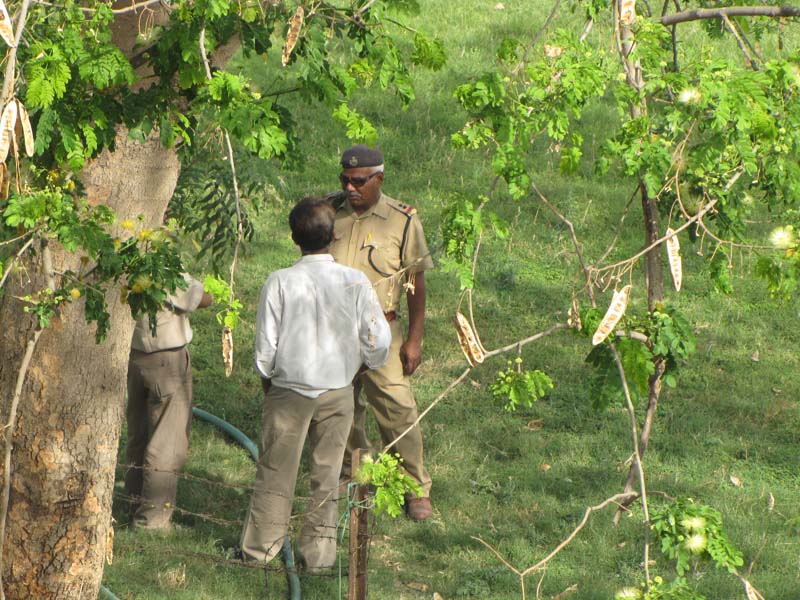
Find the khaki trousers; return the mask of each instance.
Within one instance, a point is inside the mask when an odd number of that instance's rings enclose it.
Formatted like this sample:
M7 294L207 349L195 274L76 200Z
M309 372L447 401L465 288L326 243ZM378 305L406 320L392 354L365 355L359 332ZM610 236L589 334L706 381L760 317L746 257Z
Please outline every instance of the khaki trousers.
M133 525L148 528L165 528L169 526L175 504L178 473L185 463L188 454L192 401L192 378L190 357L186 346L177 349L148 353L132 350L130 355L127 380L128 392L127 419L128 434L126 456L125 488L128 494L140 500L133 517Z
M352 386L326 392L316 398L308 398L290 390L273 385L265 396L259 459L254 490L241 537L240 545L244 554L260 562L268 562L278 554L288 530L298 470L305 438L309 439L310 451L311 499L297 546L298 551L309 570L332 567L336 561L336 546L338 483L342 460L353 417Z
M354 388L354 420L348 443L344 464L349 465L352 452L355 448L370 449L371 445L365 432L366 405L360 398L360 391L364 390L366 401L372 407L378 425L383 446L394 440L416 421L418 414L417 406L408 377L404 375L400 354L400 348L403 342L404 336L401 324L395 320L390 322L392 340L387 363L381 368L368 370L357 378ZM404 470L422 487L424 496L429 497L431 486L431 479L424 466L422 433L418 424L389 450L398 453L403 460Z

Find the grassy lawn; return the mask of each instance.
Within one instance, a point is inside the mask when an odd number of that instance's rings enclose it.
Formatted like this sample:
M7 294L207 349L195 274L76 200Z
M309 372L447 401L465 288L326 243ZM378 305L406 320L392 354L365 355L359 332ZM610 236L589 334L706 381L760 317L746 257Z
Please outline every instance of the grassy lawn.
M525 366L548 372L556 388L532 408L506 413L488 388L511 355L493 358L474 370L423 421L427 465L433 478L434 517L422 524L376 516L370 556L369 597L378 600L453 598L509 599L521 597L518 578L475 538L480 537L520 570L542 559L574 530L586 508L622 491L632 450L628 417L622 406L594 411L587 386L589 341L562 330L522 349ZM743 552L752 583L770 600L795 600L800 597L800 417L796 306L771 300L763 283L752 276L753 257L746 253L734 255L734 294L718 294L708 278L707 247L684 243L684 288L679 295L668 289L666 298L689 316L698 338L698 351L680 372L678 388L664 390L645 464L648 490L697 500L721 511L730 541ZM385 193L418 207L434 257L440 255L442 210L450 198L490 193L492 174L482 155L451 150L449 136L463 125L463 117L452 95L453 88L492 63L494 48L505 35L529 39L545 20L553 4L541 0L507 1L501 11L494 0L427 0L414 24L445 39L450 60L442 73L418 73L417 101L405 111L391 94L373 92L358 98L357 105L377 127L386 162ZM120 598L162 599L285 598L288 591L279 565L268 571L246 569L229 560L238 539L255 469L246 452L206 423L195 422L190 459L179 487L177 531L165 536L130 532L123 502L114 507L117 520L114 563L106 568L104 584ZM226 420L257 439L262 397L251 359L256 300L267 274L296 260L286 221L289 208L301 196L335 190L339 151L350 144L324 108L298 105L295 113L302 140L303 170L286 170L268 163L262 169L274 200L255 215L256 235L240 263L235 284L245 308L235 338L235 373L226 379L221 359L220 331L211 309L195 315L193 353L196 405ZM509 238L484 240L477 272L474 316L485 347L502 347L566 320L572 290L580 285L569 231L532 197L515 204L497 189L491 207L513 227ZM541 580L541 598L608 600L621 588L642 582L644 528L639 504L616 526L612 525L613 507L597 513L564 551L527 581L530 598ZM536 184L573 222L590 260L603 254L635 183L617 176L565 178L558 173L558 157L542 151ZM413 381L420 409L429 406L466 367L452 324L459 296L456 278L437 269L428 275L428 315L423 363ZM745 598L742 583L728 574L699 563L691 584L709 600ZM605 105L596 105L586 117L587 156L615 118ZM338 599L340 582L336 576L302 578L303 598ZM641 217L634 210L616 256L623 258L642 247ZM654 545L651 574L672 578L675 570ZM303 512L309 475L303 467L297 490L296 512ZM636 272L631 310L644 309L641 272ZM553 26L573 25L576 16L563 11ZM607 47L611 40L595 37L590 41Z

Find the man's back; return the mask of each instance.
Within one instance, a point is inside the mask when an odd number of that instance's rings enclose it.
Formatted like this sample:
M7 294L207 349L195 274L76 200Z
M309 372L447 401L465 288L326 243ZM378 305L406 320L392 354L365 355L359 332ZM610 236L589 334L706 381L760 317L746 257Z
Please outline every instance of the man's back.
M256 362L258 370L276 385L286 387L306 396L315 397L324 391L347 386L362 364L372 367L382 365L387 357L390 334L368 279L358 270L336 264L330 254L311 254L304 256L291 267L274 272L269 277L262 291L257 319Z

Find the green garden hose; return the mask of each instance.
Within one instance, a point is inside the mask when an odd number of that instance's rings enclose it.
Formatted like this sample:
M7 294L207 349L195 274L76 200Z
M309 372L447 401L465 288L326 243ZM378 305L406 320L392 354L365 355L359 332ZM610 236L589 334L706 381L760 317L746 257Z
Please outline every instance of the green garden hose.
M98 596L98 600L119 600L112 592L105 587L101 585Z
M229 435L249 452L254 461L257 462L259 458L259 453L257 445L241 431L232 425L216 416L201 409L193 407L192 411L194 415L214 425ZM282 548L282 555L286 570L290 594L290 600L301 600L301 595L300 582L294 562L293 554L290 540L287 535L284 540Z

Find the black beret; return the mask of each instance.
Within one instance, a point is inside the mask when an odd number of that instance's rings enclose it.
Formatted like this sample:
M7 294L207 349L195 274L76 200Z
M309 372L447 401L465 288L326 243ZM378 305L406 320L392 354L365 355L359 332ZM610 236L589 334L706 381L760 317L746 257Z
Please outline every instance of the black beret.
M378 166L383 164L383 155L378 149L374 149L364 145L356 145L344 151L341 158L341 165L343 169L363 167Z

